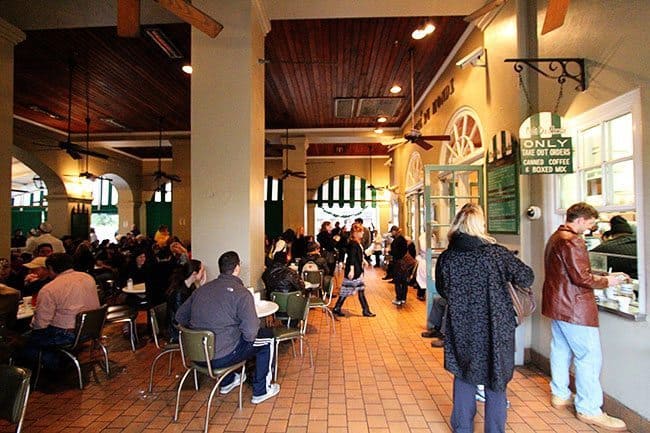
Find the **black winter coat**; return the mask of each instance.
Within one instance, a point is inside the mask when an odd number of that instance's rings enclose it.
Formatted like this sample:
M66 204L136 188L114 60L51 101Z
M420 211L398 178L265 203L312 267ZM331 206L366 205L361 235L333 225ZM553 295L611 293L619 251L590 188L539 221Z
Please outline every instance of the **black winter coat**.
M534 279L533 270L501 245L485 243L479 238L458 232L450 242L449 247L439 256L436 267L436 287L441 296L448 300L445 342L445 368L456 376L469 383L482 384L495 391L504 391L513 374L514 368L514 339L516 324L514 309L505 282L510 281L522 286L530 287Z

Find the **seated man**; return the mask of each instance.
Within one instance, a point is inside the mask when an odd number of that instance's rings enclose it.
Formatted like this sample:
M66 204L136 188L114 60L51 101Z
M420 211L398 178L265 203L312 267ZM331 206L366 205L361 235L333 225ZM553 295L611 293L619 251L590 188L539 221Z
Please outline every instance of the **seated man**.
M287 257L285 252L277 252L273 258L273 262L269 268L266 269L262 277L266 287L267 295L275 291L283 292L304 291L305 289L304 283L296 271L290 268L287 264Z
M73 270L73 257L65 253L53 253L45 262L54 279L40 290L38 296L38 308L36 308L32 323L33 330L27 341L24 354L25 360L32 363L36 361L40 348L52 345L64 345L74 342L75 334L76 315L81 312L99 308L100 304L94 279L88 274ZM43 353L43 367L58 367L55 353L47 351Z
M215 333L214 357L211 362L212 368L221 368L248 359L255 358L256 371L253 381L253 395L251 403L258 404L278 394L280 389L279 384L271 383L274 342L271 330L267 328L260 329L260 321L257 316L253 297L238 277L240 273L240 259L236 252L232 251L223 254L218 261L220 274L218 278L207 283L195 290L179 309L176 315L177 323L189 328L209 330ZM235 372L224 378L220 392L226 394L237 387L246 377L241 377Z
M32 302L35 306L38 293L46 284L52 281L51 275L46 265L46 257L37 257L22 266L30 270L25 279L22 291L22 296L32 296Z

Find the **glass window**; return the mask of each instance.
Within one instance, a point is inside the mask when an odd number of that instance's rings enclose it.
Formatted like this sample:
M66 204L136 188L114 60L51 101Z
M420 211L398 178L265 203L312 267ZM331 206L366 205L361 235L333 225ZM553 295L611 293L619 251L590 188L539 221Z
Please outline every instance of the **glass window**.
M632 134L633 130L631 113L627 114L614 119L606 123L608 136L608 141L610 144L610 152L609 159L614 160L627 157L631 157L633 154L633 141Z

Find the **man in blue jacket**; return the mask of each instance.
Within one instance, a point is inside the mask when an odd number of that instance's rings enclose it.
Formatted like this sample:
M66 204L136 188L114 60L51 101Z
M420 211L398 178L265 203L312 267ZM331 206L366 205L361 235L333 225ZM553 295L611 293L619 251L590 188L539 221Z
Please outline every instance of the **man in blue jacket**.
M215 348L214 357L211 362L213 368L221 368L245 360L255 358L256 371L253 381L253 404L258 404L278 394L280 389L279 383L272 383L272 367L274 340L268 329L260 329L260 322L256 313L253 296L246 288L239 277L240 271L240 260L237 252L231 251L223 254L218 261L220 273L217 279L209 282L195 290L179 309L175 318L181 325L194 329L207 329L215 333ZM220 394L226 394L239 386L240 382L247 379L236 373L231 373L222 383Z

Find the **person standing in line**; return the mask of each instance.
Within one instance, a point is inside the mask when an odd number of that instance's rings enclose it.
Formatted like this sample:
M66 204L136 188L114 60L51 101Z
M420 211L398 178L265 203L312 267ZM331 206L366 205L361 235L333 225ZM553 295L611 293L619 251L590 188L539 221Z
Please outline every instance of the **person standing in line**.
M528 287L532 285L534 278L532 269L516 257L511 251L500 245L486 233L484 212L479 205L468 203L462 207L452 222L448 234L449 246L438 258L435 274L436 287L440 295L447 300L447 309L444 345L445 359L445 369L454 374L453 405L451 420L452 430L457 433L470 433L474 431L474 419L476 412L475 392L477 385L484 384L486 393L485 418L485 433L504 433L507 410L506 388L514 373L515 334L516 322L514 307L505 283L509 282Z
M398 227L393 233L394 239L391 245L391 252L393 268L393 280L395 288L396 298L391 302L398 307L406 304L409 278L416 263L414 258L409 251L409 241L402 235L401 231Z
M568 207L565 220L548 240L545 250L545 279L543 287L542 314L551 319L551 332L552 336L550 356L551 372L551 405L556 408L575 406L577 418L581 421L610 431L627 431L626 423L601 411L603 393L599 378L602 364L602 357L599 333L598 311L593 290L617 285L627 278L623 272L602 277L592 274L585 241L580 235L595 225L599 212L587 203L581 202ZM576 396L574 400L569 387L569 370L572 359L575 369Z
M375 313L371 312L365 295L365 287L363 279L363 274L364 252L361 243L363 235L363 226L355 222L351 228L346 257L344 279L340 291L339 297L332 311L336 316L346 316L341 310L341 308L346 298L357 293L362 309L363 316L368 317L376 317Z

